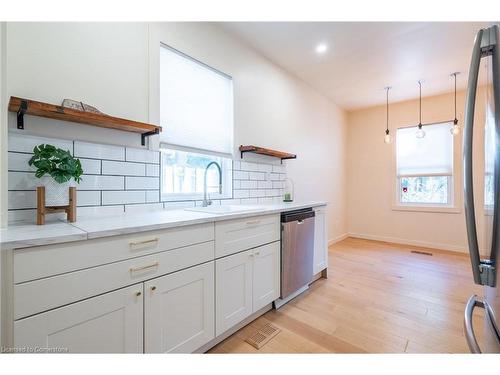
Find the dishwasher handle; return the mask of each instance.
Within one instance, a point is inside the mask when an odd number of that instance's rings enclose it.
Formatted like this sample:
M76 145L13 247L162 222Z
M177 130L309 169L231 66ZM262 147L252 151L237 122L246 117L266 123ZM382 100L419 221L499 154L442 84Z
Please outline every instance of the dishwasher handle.
M315 217L315 212L311 210L309 211L288 212L283 213L281 216L281 222L284 223L295 221L302 222L306 219Z

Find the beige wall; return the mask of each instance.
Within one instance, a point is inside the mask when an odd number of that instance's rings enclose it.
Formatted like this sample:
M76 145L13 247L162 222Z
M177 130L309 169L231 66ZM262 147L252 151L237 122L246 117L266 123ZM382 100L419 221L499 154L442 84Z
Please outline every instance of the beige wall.
M97 107L108 114L144 121L158 122L158 54L160 40L234 77L235 157L240 158L236 150L240 144L254 144L296 153L299 159L286 162L288 174L295 182L296 200L325 200L330 202L328 213L330 240L340 236L347 232L345 205L346 189L345 159L347 136L344 111L302 81L289 74L213 24L207 23L161 23L157 24L135 23L9 23L7 28L8 48L8 94L56 103L65 98L81 100ZM26 133L56 137L139 146L139 137L131 134L31 117L26 122ZM9 114L9 128L15 128L15 115Z
M447 213L400 211L392 209L395 178L394 147L383 142L386 119L385 105L355 111L348 113L348 153L347 158L348 180L348 213L347 217L349 233L354 236L433 247L463 252L467 251L467 240L464 213L461 203L459 213ZM475 167L476 175L475 187L478 200L476 204L478 223L481 227L483 215L479 201L482 197L481 175L483 168L482 160L484 151L481 137L484 125L485 91L481 89L478 93L476 110L475 145L476 163ZM453 93L424 98L422 106L424 123L435 122L453 119ZM418 100L390 104L390 130L393 135L397 127L410 125L418 123ZM463 115L465 92L459 92L457 102L459 124L463 126ZM459 163L461 158L461 147L455 150ZM460 177L460 191L462 190Z

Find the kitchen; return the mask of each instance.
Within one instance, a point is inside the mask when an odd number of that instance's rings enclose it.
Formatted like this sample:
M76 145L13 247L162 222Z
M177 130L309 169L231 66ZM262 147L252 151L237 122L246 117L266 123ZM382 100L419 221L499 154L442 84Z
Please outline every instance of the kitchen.
M496 162L484 158L495 154L496 86L497 27L492 22L166 22L1 22L2 209L1 251L1 344L3 353L441 353L498 352L495 284ZM410 45L392 62L389 51Z

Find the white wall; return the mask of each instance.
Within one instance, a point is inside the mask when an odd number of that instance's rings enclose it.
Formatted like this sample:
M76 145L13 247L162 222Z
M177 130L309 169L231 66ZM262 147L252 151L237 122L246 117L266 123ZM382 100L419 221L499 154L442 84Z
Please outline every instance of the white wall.
M463 252L468 250L463 204L459 205L460 213L447 213L400 211L392 209L394 186L395 182L394 147L383 142L386 119L386 106L378 106L348 113L348 220L348 230L351 235L367 238L433 247ZM475 184L477 220L480 229L483 225L484 215L481 204L483 187L481 179L483 168L484 150L482 140L484 125L485 89L479 89L478 94L474 129L475 147ZM422 106L424 123L443 121L453 119L453 93L424 98ZM418 100L390 104L390 131L394 135L397 127L418 123ZM465 95L463 91L458 93L457 104L459 124L463 125L463 114ZM458 157L454 160L461 164L461 146L454 150ZM462 192L461 177L459 191ZM481 236L479 245L483 244Z
M86 102L111 115L156 123L159 117L158 104L158 56L160 40L234 77L235 151L240 144L254 144L296 153L299 159L286 162L288 175L294 180L297 200L326 200L330 202L329 215L329 235L331 240L346 233L345 212L345 158L346 130L344 113L334 104L302 81L292 76L213 24L203 23L120 24L72 23L9 23L7 31L8 45L8 94L54 103L70 98ZM55 137L138 146L138 135L30 117L26 121L26 133ZM9 114L9 126L14 129L15 115ZM169 124L161 124L167 132Z

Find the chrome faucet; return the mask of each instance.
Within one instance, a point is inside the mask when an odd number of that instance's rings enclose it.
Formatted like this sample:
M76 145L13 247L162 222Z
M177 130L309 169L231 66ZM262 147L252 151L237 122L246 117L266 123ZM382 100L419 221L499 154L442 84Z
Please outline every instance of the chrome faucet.
M219 174L219 194L222 194L222 171L220 166L217 162L213 161L207 165L207 166L205 170L204 177L204 198L202 204L203 207L206 207L212 204L212 201L209 199L207 199L207 173L209 169L213 164L217 167Z

